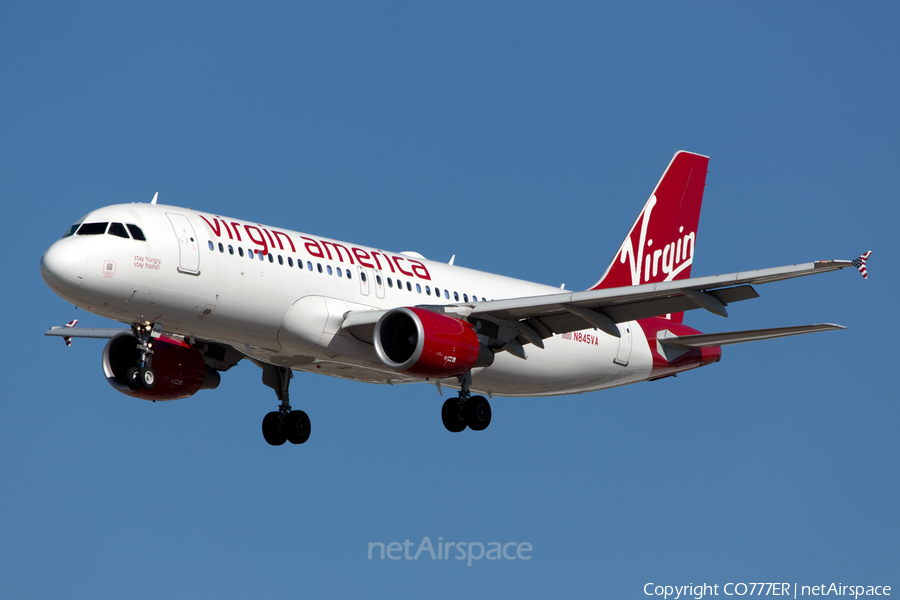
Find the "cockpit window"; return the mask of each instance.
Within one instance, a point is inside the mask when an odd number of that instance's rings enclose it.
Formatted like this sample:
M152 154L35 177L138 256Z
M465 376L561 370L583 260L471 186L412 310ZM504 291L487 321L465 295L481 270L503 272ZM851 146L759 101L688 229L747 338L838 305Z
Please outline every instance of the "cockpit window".
M69 228L62 237L65 238L65 237L69 237L75 234L76 230L80 227L80 223L76 223Z
M127 231L122 223L113 222L110 226L107 233L111 235L117 236L122 238L129 239L129 236Z
M133 224L127 224L127 227L131 234L134 239L140 241L146 241L146 238L141 229L137 225Z
M102 223L86 223L82 224L78 231L78 235L100 235L105 233L107 228L108 223L104 222Z

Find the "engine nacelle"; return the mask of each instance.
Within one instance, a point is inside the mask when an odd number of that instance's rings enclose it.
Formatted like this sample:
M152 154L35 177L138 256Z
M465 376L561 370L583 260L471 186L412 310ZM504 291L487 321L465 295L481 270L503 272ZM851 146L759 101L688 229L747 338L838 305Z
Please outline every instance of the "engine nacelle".
M494 356L491 350L480 344L472 326L466 321L420 308L397 308L389 311L379 319L374 332L374 343L377 354L384 364L397 371L424 377L451 377L464 374L474 367L483 367L492 364Z
M103 352L102 360L103 370L108 382L117 390L127 395L146 400L171 400L189 397L201 389L215 389L221 380L218 372L208 367L199 351L182 341L165 337L160 337L152 342L152 367L156 377L154 388L133 390L127 384L126 374L130 368L137 366L140 355L137 339L128 333L122 333L110 339Z

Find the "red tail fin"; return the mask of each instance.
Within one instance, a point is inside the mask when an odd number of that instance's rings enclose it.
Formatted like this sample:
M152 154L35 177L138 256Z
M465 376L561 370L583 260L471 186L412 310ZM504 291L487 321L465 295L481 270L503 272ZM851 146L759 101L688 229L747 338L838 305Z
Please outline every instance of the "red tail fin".
M622 244L617 254L601 279L592 289L601 289L628 286L689 278L695 247L696 238L709 157L680 150L673 158ZM670 315L672 320L681 321L682 313Z

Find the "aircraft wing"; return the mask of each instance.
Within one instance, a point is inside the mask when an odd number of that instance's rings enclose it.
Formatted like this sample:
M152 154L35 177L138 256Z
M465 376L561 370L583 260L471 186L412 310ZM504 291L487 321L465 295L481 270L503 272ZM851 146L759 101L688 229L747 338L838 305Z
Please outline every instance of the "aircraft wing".
M45 332L44 336L54 336L68 338L86 338L109 339L120 333L130 333L132 330L125 328L84 328L74 327L56 326Z
M813 262L758 270L625 287L553 294L443 306L426 305L422 307L473 321L477 319L495 326L486 334L502 342L512 343L512 352L517 344L531 343L543 348L542 340L553 335L595 327L615 337L619 336L617 323L701 308L722 316L727 316L726 304L758 297L752 285L767 283L844 269L857 266L854 261L825 260ZM372 343L375 324L387 310L373 311L351 311L346 314L342 327L361 340Z

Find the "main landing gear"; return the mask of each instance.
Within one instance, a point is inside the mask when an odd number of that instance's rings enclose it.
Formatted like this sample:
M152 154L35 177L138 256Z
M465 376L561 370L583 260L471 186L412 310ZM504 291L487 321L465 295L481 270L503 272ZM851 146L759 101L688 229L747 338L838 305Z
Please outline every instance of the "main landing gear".
M475 431L485 430L491 422L491 408L487 399L481 396L470 396L469 387L471 383L471 373L457 377L461 387L459 398L449 398L443 405L441 413L443 424L448 431L455 433L461 432L467 427Z
M155 384L155 374L152 368L152 332L153 330L151 325L133 324L132 329L133 334L138 341L137 350L141 353L136 366L129 369L126 373L126 379L128 387L133 390L146 389L152 389Z
M292 374L289 368L266 364L263 368L263 383L274 389L281 404L278 411L274 411L267 414L262 421L262 432L266 442L273 446L283 445L287 440L293 444L303 444L308 440L311 430L310 420L307 414L301 410L292 410L289 401L288 390Z

